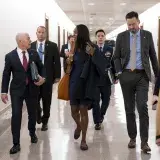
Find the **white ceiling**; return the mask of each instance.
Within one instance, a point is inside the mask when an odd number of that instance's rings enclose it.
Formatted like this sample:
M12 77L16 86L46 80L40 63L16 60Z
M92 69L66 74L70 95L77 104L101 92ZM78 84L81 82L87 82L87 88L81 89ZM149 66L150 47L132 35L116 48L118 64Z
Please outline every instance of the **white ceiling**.
M92 35L93 36L96 30L101 28L105 30L107 34L108 33L125 23L125 14L133 10L139 13L139 14L143 12L157 3L160 2L160 0L55 0L60 7L66 14L75 24L75 25L80 24L86 24L89 28Z

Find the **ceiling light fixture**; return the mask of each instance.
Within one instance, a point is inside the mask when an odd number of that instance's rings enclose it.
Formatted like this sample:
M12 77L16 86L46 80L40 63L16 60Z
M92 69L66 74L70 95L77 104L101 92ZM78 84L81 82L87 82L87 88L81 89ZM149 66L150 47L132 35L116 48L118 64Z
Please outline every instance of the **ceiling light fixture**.
M113 20L114 19L110 17L109 20Z
M127 4L124 2L119 4L122 6L125 6Z
M88 5L92 6L96 4L93 3L88 3Z

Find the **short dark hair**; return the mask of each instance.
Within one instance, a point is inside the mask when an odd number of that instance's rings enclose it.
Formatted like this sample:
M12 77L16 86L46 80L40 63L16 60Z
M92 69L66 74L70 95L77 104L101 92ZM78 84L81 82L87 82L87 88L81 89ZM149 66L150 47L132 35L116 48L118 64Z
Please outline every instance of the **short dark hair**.
M100 32L104 32L102 33L106 34L104 30L102 29L100 29L96 31L95 35L96 35Z
M39 26L38 25L37 30L40 28L42 28L46 30L46 27L44 26Z
M125 18L127 19L125 20L130 19L131 19L135 17L137 19L139 19L138 13L134 11L130 11L132 12L127 13Z

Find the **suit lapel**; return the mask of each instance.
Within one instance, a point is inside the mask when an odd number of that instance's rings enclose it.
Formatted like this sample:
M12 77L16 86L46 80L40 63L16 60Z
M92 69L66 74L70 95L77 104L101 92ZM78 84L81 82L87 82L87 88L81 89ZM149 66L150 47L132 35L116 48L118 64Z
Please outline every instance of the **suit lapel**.
M140 30L141 43L141 53L143 56L144 50L143 51L144 47L145 42L144 44L145 36L143 30Z
M45 44L44 53L44 62L45 62L48 56L48 50L49 44L47 40L46 40Z
M125 36L124 39L125 37L125 41L124 42L126 43L126 47L127 51L126 49L127 54L130 54L130 32L128 31L127 30L124 36Z
M19 65L22 70L25 71L23 66L18 55L18 53L16 49L15 50L14 54L15 58L15 61L17 65Z

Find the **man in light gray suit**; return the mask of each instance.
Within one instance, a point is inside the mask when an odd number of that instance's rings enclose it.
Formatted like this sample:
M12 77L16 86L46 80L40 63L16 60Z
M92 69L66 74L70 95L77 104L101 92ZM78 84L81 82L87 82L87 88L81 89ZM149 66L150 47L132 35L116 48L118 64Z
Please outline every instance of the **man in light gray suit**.
M151 81L151 72L150 65L149 61L151 60L152 65L155 77L157 77L158 73L158 63L156 54L153 41L152 35L149 31L141 30L139 28L139 20L138 13L132 11L126 15L126 19L128 27L128 30L121 33L117 36L114 59L116 69L120 82L124 99L125 108L128 134L130 138L130 141L127 148L136 148L136 142L137 130L135 114L135 101L136 99L137 109L139 113L140 127L141 147L142 151L147 152L152 151L148 145L148 139L149 121L147 101L148 101L148 97L149 81Z

